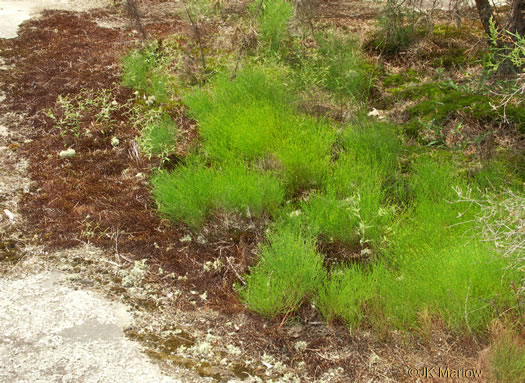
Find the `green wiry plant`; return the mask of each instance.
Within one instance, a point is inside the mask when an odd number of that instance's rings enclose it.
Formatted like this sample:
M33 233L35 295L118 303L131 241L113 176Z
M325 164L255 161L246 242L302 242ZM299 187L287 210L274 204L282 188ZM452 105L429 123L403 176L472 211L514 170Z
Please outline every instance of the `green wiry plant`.
M260 246L260 257L258 265L251 270L251 274L247 278L247 286L240 290L241 297L248 307L266 317L273 318L284 316L284 320L301 306L323 281L323 275L322 256L316 251L314 239L302 233L292 226L286 225L280 227L269 235L268 243Z
M396 0L388 0L382 13L378 21L379 27L372 39L367 44L368 47L378 51L386 55L395 55L404 50L410 45L415 35L414 23L416 20L415 15L415 11L404 7L404 2Z
M208 168L201 162L202 158L192 157L187 160L186 165L179 167L171 173L163 171L157 173L152 180L154 187L154 194L159 204L160 211L170 218L185 223L194 229L199 229L208 217L214 213L223 211L234 212L251 217L260 217L266 213L271 214L281 204L284 196L282 188L277 179L269 174L249 170L241 163L229 163L220 168Z

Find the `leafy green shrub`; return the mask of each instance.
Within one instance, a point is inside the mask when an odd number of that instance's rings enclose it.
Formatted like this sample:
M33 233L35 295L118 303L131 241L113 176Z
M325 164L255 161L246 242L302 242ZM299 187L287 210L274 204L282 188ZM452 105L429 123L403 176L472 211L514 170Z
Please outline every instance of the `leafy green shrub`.
M155 156L165 159L176 151L178 130L176 124L168 114L164 114L157 121L151 121L142 129L139 141L141 148L146 155L150 157Z
M283 315L287 316L297 310L306 299L314 293L325 278L322 256L317 252L314 239L291 225L279 225L268 235L268 243L260 245L260 256L259 263L251 269L251 273L247 278L247 286L239 292L247 307L270 319Z
M294 14L294 8L291 2L284 0L266 0L263 2L262 9L258 15L259 30L264 41L272 52L276 52L280 49L282 41L287 32L287 27L290 20ZM257 0L252 8L255 12L258 2Z
M373 299L377 282L372 279L373 275L365 272L357 266L349 266L351 267L337 269L332 272L325 283L319 287L316 302L316 306L327 322L331 322L336 319L342 319L349 328L357 328L361 323L364 318L366 303Z

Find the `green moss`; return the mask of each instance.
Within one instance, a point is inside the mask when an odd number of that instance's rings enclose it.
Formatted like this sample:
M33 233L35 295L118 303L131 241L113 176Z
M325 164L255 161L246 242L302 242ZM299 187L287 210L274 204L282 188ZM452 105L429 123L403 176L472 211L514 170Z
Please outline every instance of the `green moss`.
M420 85L407 87L403 89L393 90L393 93L404 99L413 100L422 100L416 105L408 109L409 116L413 119L419 118L424 122L428 122L433 121L438 124L455 115L459 112L481 121L489 122L496 122L503 121L503 107L494 109L492 105L499 105L501 101L496 98L461 90L455 86L445 82L437 82ZM525 109L512 105L507 105L505 112L508 121L523 132L525 129Z
M410 68L405 71L400 73L393 74L389 74L384 77L382 81L384 86L388 88L395 87L399 87L405 84L410 83L417 83L419 80L419 76L418 72Z

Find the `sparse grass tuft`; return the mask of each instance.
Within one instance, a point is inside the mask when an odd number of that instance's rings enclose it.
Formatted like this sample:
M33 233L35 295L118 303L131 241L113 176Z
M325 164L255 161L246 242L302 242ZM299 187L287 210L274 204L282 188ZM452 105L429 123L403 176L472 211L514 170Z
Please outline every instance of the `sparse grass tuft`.
M312 90L317 93L321 90L327 92L331 98L335 98L339 101L346 100L361 102L368 100L370 90L376 78L374 65L370 64L361 52L357 43L353 38L331 32L324 32L316 35L315 40L318 47L309 49L299 45L284 58L296 69L292 74L296 85L299 89Z
M163 58L159 52L160 50L158 42L155 41L150 43L142 48L130 51L122 60L122 84L127 87L131 88L149 97L149 102L163 103L169 101L173 80L164 69L164 65Z

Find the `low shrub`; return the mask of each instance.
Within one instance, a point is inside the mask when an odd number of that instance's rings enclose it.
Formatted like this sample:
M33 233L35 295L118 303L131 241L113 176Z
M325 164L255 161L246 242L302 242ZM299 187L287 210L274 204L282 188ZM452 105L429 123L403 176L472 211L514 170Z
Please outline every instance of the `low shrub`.
M371 121L359 122L358 125L350 125L343 131L342 147L347 157L352 160L377 169L381 174L386 175L397 171L398 163L398 157L402 154L403 148L403 144L396 132L394 127L387 124Z

